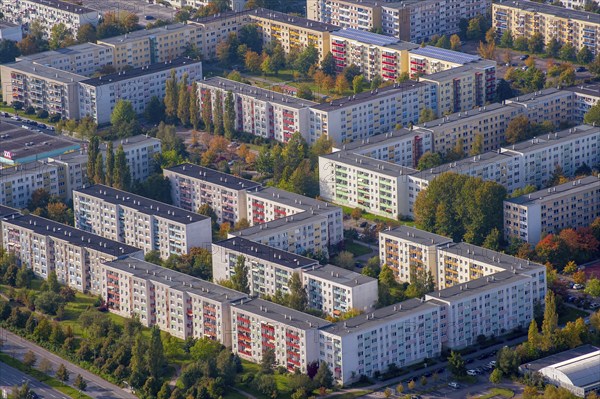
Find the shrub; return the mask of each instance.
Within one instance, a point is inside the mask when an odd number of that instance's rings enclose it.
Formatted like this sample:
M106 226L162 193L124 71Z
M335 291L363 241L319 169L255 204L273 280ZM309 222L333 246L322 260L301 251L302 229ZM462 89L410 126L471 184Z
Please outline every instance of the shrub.
M38 109L37 114L36 112L37 117L45 119L46 117L47 119L49 115L48 111L47 111L43 109Z
M30 115L36 114L35 113L35 108L31 106L30 106L25 109L25 114Z

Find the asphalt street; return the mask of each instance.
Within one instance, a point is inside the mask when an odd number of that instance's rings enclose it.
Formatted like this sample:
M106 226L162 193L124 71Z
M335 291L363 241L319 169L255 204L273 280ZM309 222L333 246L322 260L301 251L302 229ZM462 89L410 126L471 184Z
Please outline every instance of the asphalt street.
M65 399L69 397L43 383L20 371L3 363L0 363L0 386L10 386L21 385L27 382L31 389L42 398Z
M71 386L77 374L81 374L83 378L88 384L85 393L89 396L96 399L110 399L114 398L125 399L134 399L138 397L125 390L89 372L70 362L55 355L32 342L22 338L4 329L0 328L0 339L5 343L2 347L3 352L21 360L26 352L30 350L37 356L37 361L46 358L51 364L54 371L58 369L61 363L65 365L71 377L67 383Z

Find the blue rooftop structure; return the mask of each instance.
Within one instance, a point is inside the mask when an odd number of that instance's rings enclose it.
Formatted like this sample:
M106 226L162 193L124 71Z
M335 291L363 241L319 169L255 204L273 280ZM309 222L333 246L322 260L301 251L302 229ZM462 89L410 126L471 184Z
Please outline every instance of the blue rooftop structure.
M430 57L439 59L443 61L465 64L481 60L481 57L460 52L445 49L432 46L426 46L411 51L411 54L424 56L425 57Z

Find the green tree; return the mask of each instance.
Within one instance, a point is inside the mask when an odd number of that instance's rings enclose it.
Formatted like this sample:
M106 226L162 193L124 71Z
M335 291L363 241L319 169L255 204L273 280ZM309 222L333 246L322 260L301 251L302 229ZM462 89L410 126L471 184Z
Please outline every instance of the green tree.
M491 250L498 251L500 250L501 242L502 238L500 232L497 228L493 228L490 232L486 237L483 243L483 247Z
M554 293L549 289L546 295L545 300L544 316L542 324L542 337L543 349L547 350L551 347L554 334L558 327L558 315L556 309L556 302Z
M77 32L77 42L81 44L86 43L95 43L97 39L96 34L96 27L90 23L87 23L80 26Z
M263 351L261 361L261 372L265 374L269 374L273 373L273 367L275 366L276 362L276 357L275 352L272 348L268 348Z
M318 368L317 372L314 377L313 380L318 387L333 388L333 375L326 362L325 361L321 361Z
M354 261L354 256L351 252L347 251L341 251L332 261L333 264L339 267L349 270L353 270L354 269L355 259Z
M383 80L380 75L375 75L372 80L370 86L371 90L375 90L379 88L383 84Z
M520 358L517 352L513 349L507 346L506 346L498 351L497 358L497 363L496 368L502 372L502 375L511 376L518 374L518 368L520 364Z
M297 273L293 273L288 282L289 295L288 298L288 306L293 309L301 311L305 311L308 304L308 296L306 291L302 283L301 276Z
M140 388L143 384L146 377L149 372L146 356L148 351L148 347L140 331L135 336L131 352L130 369L131 371L129 379L130 384L135 388Z
M234 272L231 278L232 283L235 290L246 293L246 294L250 293L250 289L248 277L248 268L246 265L246 260L244 256L241 255L237 257L236 264L234 268Z
M87 177L89 181L93 182L95 173L95 162L99 153L99 146L100 140L98 136L91 136L88 146L88 150L87 173Z
M213 127L212 118L212 101L211 92L208 90L203 90L201 94L201 118L203 122L206 131L212 131L212 125Z
M336 63L331 52L328 52L324 57L321 63L321 69L326 75L331 76L335 76L336 74Z
M439 153L434 153L427 151L420 157L418 162L417 169L420 170L424 170L436 167L442 164L443 160Z
M96 159L95 165L94 178L94 183L97 184L104 184L105 179L104 174L104 167L103 158L101 154L99 154Z
M482 38L483 32L482 26L481 23L481 18L479 17L475 17L477 18L472 18L469 22L467 30L466 35L469 40L478 40Z
M119 126L125 122L129 122L136 119L136 115L132 105L128 100L119 99L116 104L112 112L110 120L112 125Z
M574 46L570 43L565 43L561 48L559 52L559 56L562 60L569 61L574 61L576 58L576 50Z
M584 116L584 123L591 125L593 125L600 126L600 102L594 105L588 110Z
M198 88L197 83L195 80L192 84L189 101L189 115L190 123L195 131L199 128L200 119L199 107Z
M182 79L179 84L178 92L177 109L177 116L179 120L182 125L187 126L190 124L190 94L188 86L188 76L186 72L182 77Z
M294 64L294 68L303 75L306 76L308 73L310 68L318 62L318 50L314 46L310 45L302 50L296 59Z
M489 380L492 384L498 384L501 382L502 378L502 372L500 369L496 368L497 369L494 369L490 375Z
M0 42L0 63L3 64L7 63L14 62L16 57L20 55L20 52L16 42L10 40L2 39Z
M583 64L587 64L591 62L594 58L594 56L590 49L586 46L583 46L581 49L577 54L576 58L578 63Z
M69 373L66 367L63 363L61 363L55 374L55 376L59 381L66 382L69 380Z
M544 48L544 39L541 33L537 32L536 31L529 39L528 46L529 52L534 53L542 53Z
M165 114L168 120L172 121L177 118L178 105L179 95L178 91L179 87L175 70L173 69L171 72L170 79L167 79L165 86L165 96L164 98Z
M222 95L220 91L215 92L215 101L213 105L213 113L212 117L213 123L213 132L217 135L224 135L224 129L223 100Z
M223 124L225 137L230 140L234 137L235 133L235 120L236 118L235 105L232 91L228 91L226 95L225 102Z
M508 48L512 48L513 44L513 37L511 31L507 29L503 33L500 39L499 46L501 47Z
M87 383L80 374L78 374L75 379L72 385L80 391L85 391L87 387Z
M106 152L106 171L104 180L106 185L111 186L113 185L113 180L115 164L115 159L114 155L113 142L109 141L105 144L107 145Z
M143 114L145 120L151 123L157 124L163 119L165 112L165 108L163 102L156 96L152 96L145 108Z
M353 78L352 82L353 90L354 93L357 94L361 93L363 90L364 81L364 77L362 75L358 75Z
M600 280L594 277L593 277L586 282L586 286L584 290L585 293L593 297L600 297Z
M30 369L34 366L37 361L37 358L35 354L30 350L25 353L25 354L23 358L23 363L26 367L26 368Z
M152 377L157 378L164 373L164 368L167 364L164 355L164 350L160 334L160 330L157 326L153 326L152 328L148 352L147 353L146 361L147 363L149 372Z
M55 315L60 306L63 304L63 299L56 293L51 291L47 291L39 294L35 299L35 305L38 310L46 314Z
M113 187L122 190L128 191L131 184L131 177L129 167L124 150L122 144L120 144L117 149L115 156L114 172L113 181Z
M546 47L545 51L548 56L556 58L559 54L561 47L561 43L556 37L552 37L546 46Z
M308 84L302 83L298 88L296 96L303 99L309 100L313 100L314 98L313 92Z
M54 50L71 46L75 44L75 41L72 34L65 24L61 22L52 26L49 41L49 46L51 50Z
M418 123L421 124L431 121L435 120L437 117L433 109L429 108L423 108L420 113Z
M440 48L449 49L451 48L451 44L449 39L446 35L442 35L437 41L435 44L435 46Z
M466 375L466 365L464 360L459 352L451 351L451 353L447 360L448 360L448 364L449 370L453 376L458 377L462 377Z
M528 139L532 131L529 120L526 115L520 115L513 118L508 124L507 128L505 132L505 139L507 143L513 144Z

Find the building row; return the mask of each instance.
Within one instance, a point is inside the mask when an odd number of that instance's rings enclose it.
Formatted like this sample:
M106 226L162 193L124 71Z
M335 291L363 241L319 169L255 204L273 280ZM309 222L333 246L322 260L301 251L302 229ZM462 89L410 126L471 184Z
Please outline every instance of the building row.
M308 18L313 20L331 24L343 28L351 28L366 31L372 31L379 30L387 35L400 38L402 40L417 43L428 41L434 36L449 35L460 31L460 20L464 18L469 19L486 14L491 2L484 0L471 0L467 1L451 0L427 0L423 1L407 0L395 2L368 0L307 0L306 10Z
M600 50L600 45L598 39L600 35L600 16L596 13L564 8L559 6L525 0L502 0L492 3L492 23L500 36L506 31L511 32L514 39L521 37L528 38L539 32L544 39L545 43L549 43L554 38L564 44L568 43L574 46L578 52L585 46L596 56Z
M72 192L83 187L87 180L87 170L88 154L83 151L76 151L44 158L49 155L44 152L46 145L40 145L40 152L36 152L38 160L6 168L0 168L0 204L20 209L26 207L31 198L32 193L38 189L44 189L51 195L67 200L72 199ZM154 155L161 152L161 140L141 135L121 140L114 140L113 149L123 146L127 164L133 181L142 181L154 172ZM105 159L108 146L103 142L100 146L100 152ZM21 150L16 150L18 155ZM35 148L35 146L24 148Z
M274 351L277 364L291 370L305 371L312 361L326 361L339 384L349 384L363 375L371 377L387 370L390 365L408 366L440 355L443 348L460 348L475 343L479 335L494 336L529 325L535 303L543 300L545 292L545 267L465 244L443 243L430 251L443 266L444 275L459 273L458 281L441 285L442 289L433 292L421 299L413 299L375 310L365 303L362 315L335 323L260 299L248 298L245 294L143 261L138 249L31 215L21 215L9 208L0 207L2 247L17 256L18 261L42 277L55 270L60 281L78 290L101 295L111 312L127 317L136 316L146 326L156 325L178 338L209 338L220 342L244 359L259 363L267 349ZM247 241L236 237L214 245L216 268L228 271L242 256L248 265L253 289L266 292L280 284L283 291L286 285L281 271L301 272L311 306L335 313L350 307L359 309L364 300L374 295L376 280L331 266L319 266L309 259ZM389 238L405 237L405 231L382 233L380 244L384 249ZM414 239L408 231L408 239L419 243L421 232L412 228Z
M497 182L505 187L509 193L517 189L530 185L542 187L550 178L559 165L566 176L574 176L576 170L584 165L596 165L600 157L599 151L600 127L581 125L576 127L543 136L426 170L419 171L406 164L415 160L416 156L399 156L394 154L395 159L404 159L404 164L393 163L379 158L373 158L373 152L363 156L358 150L343 150L319 157L320 196L326 200L350 207L359 207L372 213L391 218L413 215L413 206L419 192L427 187L430 181L447 172L453 172ZM397 149L405 154L421 152L427 148L420 145L433 142L433 138L423 140L420 129L389 137L390 142L404 142L404 146ZM374 154L382 155L387 153L384 146L383 151Z

